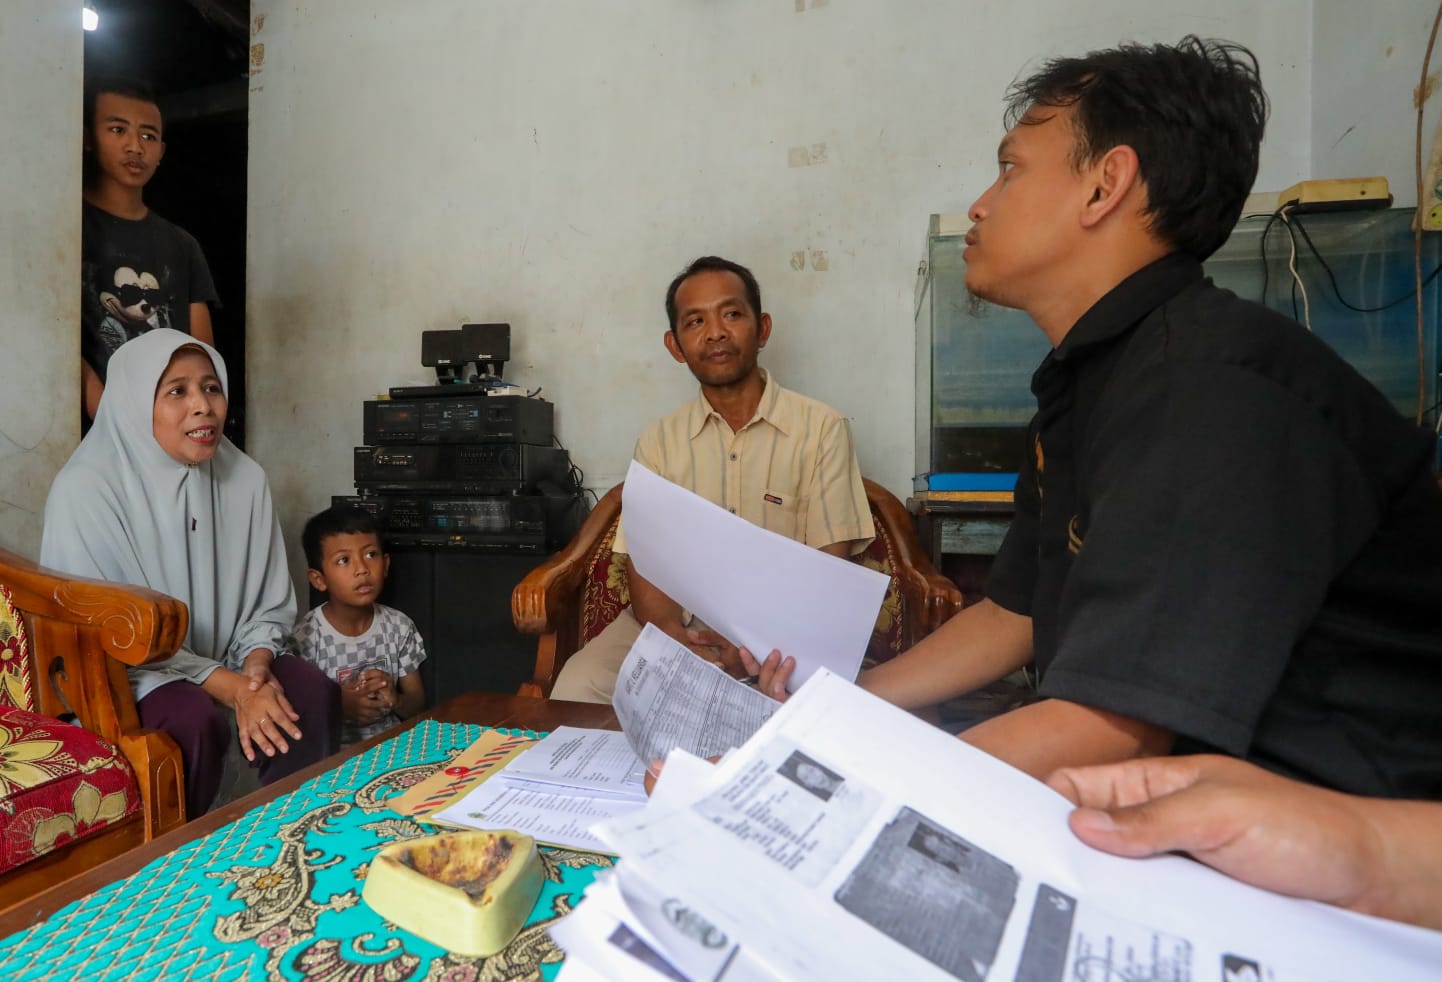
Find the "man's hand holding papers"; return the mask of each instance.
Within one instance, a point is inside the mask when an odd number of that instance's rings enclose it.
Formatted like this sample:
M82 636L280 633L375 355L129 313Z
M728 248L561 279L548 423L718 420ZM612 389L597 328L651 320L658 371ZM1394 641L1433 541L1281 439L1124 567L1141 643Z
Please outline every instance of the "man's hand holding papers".
M778 650L772 650L764 661L758 662L746 648L739 650L742 662L750 676L755 682L757 690L770 697L782 702L789 698L788 686L796 668L796 661L793 657L785 656Z
M1137 857L1180 851L1244 882L1277 892L1317 900L1442 931L1442 803L1362 798L1291 780L1237 759L1214 755L1190 755L1059 770L1047 782L1080 807L1068 818L1072 829L1088 845L1119 855Z

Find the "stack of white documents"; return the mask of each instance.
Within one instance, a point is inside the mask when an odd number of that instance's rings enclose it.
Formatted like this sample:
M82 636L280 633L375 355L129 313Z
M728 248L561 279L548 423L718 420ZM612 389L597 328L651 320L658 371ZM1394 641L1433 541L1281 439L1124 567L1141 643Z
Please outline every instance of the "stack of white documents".
M715 757L745 742L781 706L778 702L727 676L722 670L703 661L656 627L648 624L623 663L613 705L625 732L560 727L454 803L434 813L433 822L477 829L512 829L551 845L591 851L612 852L588 830L597 821L637 811L645 802L643 782L647 762L662 758L677 748L702 757Z
M561 726L453 804L435 813L434 822L478 829L516 830L546 844L591 851L607 851L607 847L588 830L595 822L637 810L646 802L643 784L645 769L623 733Z
M851 979L1020 979L1026 982L1132 979L1292 982L1352 978L1400 980L1435 979L1442 960L1442 934L1261 892L1178 856L1131 861L1095 852L1076 840L1065 824L1070 805L1046 786L822 670L743 746L714 767L679 751L670 755L654 796L643 809L599 824L593 831L622 858L616 870L596 883L576 909L550 931L567 955L560 977L567 982L601 978L692 980Z

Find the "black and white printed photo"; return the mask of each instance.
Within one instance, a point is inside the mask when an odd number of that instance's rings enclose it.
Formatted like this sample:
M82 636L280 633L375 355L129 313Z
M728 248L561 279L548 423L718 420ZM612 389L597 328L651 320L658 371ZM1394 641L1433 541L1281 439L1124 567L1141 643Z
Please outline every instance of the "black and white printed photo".
M859 919L956 978L974 982L983 982L996 955L1008 919L1014 906L1020 877L1012 866L911 808L903 808L884 828L836 893L837 903Z
M844 782L843 776L822 765L800 751L794 751L777 767L777 772L821 800L828 802Z

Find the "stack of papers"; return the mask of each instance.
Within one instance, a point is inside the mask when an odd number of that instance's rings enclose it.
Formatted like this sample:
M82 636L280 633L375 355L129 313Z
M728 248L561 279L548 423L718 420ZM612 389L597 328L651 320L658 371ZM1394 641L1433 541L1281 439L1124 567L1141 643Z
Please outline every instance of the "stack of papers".
M622 859L550 933L567 954L560 977L565 982L602 978L691 980L854 979L1021 979L1030 982L1125 979L1310 981L1347 978L1433 979L1442 960L1442 934L1259 891L1175 855L1130 861L1091 850L1069 833L1069 804L1048 787L823 670L739 749L715 766L673 752L648 805L593 829Z
M721 669L703 661L654 626L647 626L624 661L614 705L625 732L560 727L484 778L461 798L429 814L430 821L453 826L490 830L512 829L546 844L590 851L612 851L588 830L592 823L638 810L646 801L643 783L648 761L663 758L676 747L702 757L717 756L747 740L780 706L778 702L727 676Z
M595 822L637 811L646 800L643 784L645 769L622 733L562 726L532 746L458 800L433 814L432 821L448 825L489 830L515 830L550 845L590 851L607 851L607 847L587 830Z

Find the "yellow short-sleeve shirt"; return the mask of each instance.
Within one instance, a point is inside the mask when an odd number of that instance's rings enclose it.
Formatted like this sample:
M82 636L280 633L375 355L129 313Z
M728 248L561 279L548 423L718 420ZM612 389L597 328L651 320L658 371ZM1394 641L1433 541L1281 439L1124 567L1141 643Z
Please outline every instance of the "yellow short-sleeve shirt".
M757 525L816 548L849 541L853 554L866 548L875 533L847 418L827 405L785 389L763 370L765 385L755 416L735 433L702 395L648 426L637 442L634 458L650 470ZM615 552L626 552L623 521L612 546Z

